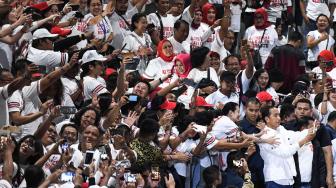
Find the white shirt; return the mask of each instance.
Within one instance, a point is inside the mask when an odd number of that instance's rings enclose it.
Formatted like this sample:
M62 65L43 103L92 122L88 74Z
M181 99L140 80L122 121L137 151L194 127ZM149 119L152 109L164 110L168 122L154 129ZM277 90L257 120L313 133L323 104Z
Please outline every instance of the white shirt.
M0 113L0 126L7 125L9 125L9 116L8 112L7 99L9 98L8 93L8 83L6 86L2 87L0 87L0 108L2 109Z
M152 42L150 36L146 33L143 34L143 36L140 36L135 33L136 32L132 32L128 34L127 35L124 39L123 44L123 45L127 44L126 45L124 49L126 51L137 52L139 49L144 47L149 48Z
M207 78L207 70L203 71L200 70L196 68L193 68L189 73L187 77L188 78L193 80L194 82L199 83L203 78ZM214 81L219 88L220 84L216 71L211 67L209 67L210 73L210 80Z
M187 53L187 50L183 47L186 45L182 45L186 42L184 41L181 43L175 40L177 39L173 38L175 37L173 36L169 37L168 39L171 43L173 47L174 53L174 54Z
M192 152L197 146L199 142L199 140L188 139L181 143L177 146L176 151L185 153L187 155L192 156ZM184 162L176 162L174 165L175 168L177 172L180 176L182 176L186 177L187 173L187 164Z
M213 32L210 27L206 24L202 23L200 23L200 26L196 29L194 29L190 24L189 29L189 34L187 38L184 42L185 42L184 47L187 51L189 54L191 49L195 49L195 48L203 46L210 36L211 36Z
M270 3L269 7L268 7L267 11L269 15L268 20L269 21L273 23L275 23L277 18L281 18L281 15L282 11L286 11L287 9L287 7L292 6L292 4L291 0L271 0Z
M86 31L94 32L93 33L95 39L100 39L107 40L111 33L112 34L113 34L113 30L111 24L108 19L107 16L104 16L97 24L93 25L87 26ZM86 15L85 14L84 20L86 20L87 25L93 17L94 19L94 16L90 13Z
M318 43L319 44L312 48L309 48L308 51L308 56L307 60L310 61L317 61L317 58L320 52L327 49L328 50L334 50L330 48L334 45L335 41L331 35L329 35L329 40L327 39ZM318 30L313 30L315 31L310 31L307 36L309 36L313 38L315 40L319 39L321 35Z
M39 94L41 93L40 88L40 80L38 81L32 82L30 86L26 86L21 89L23 90L18 90L14 92L12 96L8 99L8 108L9 112L20 112L22 116L24 116L31 113L35 113L39 111L40 107L42 104L39 98ZM21 138L29 134L34 134L40 124L43 120L43 117L39 117L39 118L29 123L20 126L22 130L22 134L21 135L17 135L17 138Z
M321 0L308 0L306 9L306 13L308 17L309 18L315 21L320 14L323 14L327 16L328 17L330 17L330 13L327 2L326 4L325 2L327 1ZM334 3L336 2L335 0L328 0L328 2L329 4Z
M70 79L66 77L61 77L61 81L63 86L63 93L62 106L75 106L74 102L71 97L71 95L75 93L78 89L78 85L75 79Z
M121 49L125 37L130 33L131 33L130 29L125 21L126 20L128 23L131 23L131 17L137 13L138 13L138 9L135 7L133 7L133 8L127 11L125 15L123 15L122 14L123 18L119 15L115 12L113 12L109 19L113 29L114 35L113 41L112 42L112 46L113 46L117 49Z
M157 80L162 77L170 74L172 70L174 64L172 60L172 62L166 62L162 59L159 57L156 58L151 60L148 65L143 76L147 78ZM171 79L169 78L165 80L159 87L163 88L169 85Z
M261 47L259 52L262 60L262 62L264 65L273 47L275 47L278 42L278 35L276 31L272 25L267 28L266 29L264 36L261 43L261 38L263 34L264 30L260 30L256 29L254 25L253 25L246 30L244 39L247 39L249 44L250 44L253 49L258 50L259 46L260 43L261 45Z
M96 78L94 78L90 76L85 76L83 80L84 99L85 100L91 99L94 95L98 96L98 95L103 93L107 93L109 92L106 88L106 84L104 80L100 77Z
M260 153L261 156L264 161L264 168L263 170L265 178L265 182L269 181L273 181L279 184L284 185L293 185L294 182L293 177L297 175L296 171L293 156L300 148L299 143L301 135L307 135L308 131L309 130L305 130L301 132L288 131L283 126L279 126L276 130L266 127L267 132L260 138L264 139L271 138L271 137L280 138L277 140L281 143L278 145L272 145L265 143L259 143Z
M220 92L220 90L217 90L217 91L209 95L205 98L206 102L213 105L218 105L218 103L223 103L224 105L229 102L234 102L238 104L239 104L239 94L235 92L230 94L230 96L229 97Z
M172 14L167 14L166 18L160 15L162 21L163 29L163 38L168 38L172 36L173 36L174 29L174 25L175 21L180 17L175 18ZM160 25L160 21L159 19L155 13L152 13L147 16L148 24L154 24L154 26L158 29L162 28L161 27Z
M35 48L30 45L28 49L28 53L27 60L31 61L33 64L38 65L42 65L46 66L48 72L49 71L56 67L62 66L66 63L67 63L69 59L69 55L66 53L58 52L50 50L40 50Z
M224 46L224 41L221 40L219 34L219 32L216 32L214 36L214 40L211 45L211 51L217 52L220 56L220 61L222 62L225 58L230 55L230 53ZM223 65L220 69L222 70L223 69ZM221 64L222 65L224 63L221 63Z
M310 142L308 142L299 149L298 152L299 167L300 171L301 182L306 182L306 183L311 181L312 173L313 155L313 144ZM299 139L301 140L304 139L305 135L300 135Z
M320 123L326 124L327 122L328 117L331 112L336 111L336 109L328 100L327 103L327 113L324 115L322 115L322 122ZM318 111L321 112L322 103L320 103L318 107Z
M241 17L242 9L241 5L237 4L237 5L230 4L230 9L232 14L231 17L231 21L230 30L231 30L237 33L240 31L241 21Z

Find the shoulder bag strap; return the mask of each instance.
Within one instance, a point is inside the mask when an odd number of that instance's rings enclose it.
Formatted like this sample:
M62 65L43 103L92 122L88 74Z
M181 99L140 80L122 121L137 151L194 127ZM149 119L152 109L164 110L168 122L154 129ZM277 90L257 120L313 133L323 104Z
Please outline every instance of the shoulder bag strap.
M207 71L207 79L210 80L211 80L210 75L210 68L208 68Z
M163 27L163 23L161 17L158 12L154 13L156 14L159 20L161 29L160 30L160 38L162 41L164 34Z
M329 37L329 32L328 35L326 47L325 49L328 50Z
M264 29L260 42L259 46L258 47L258 52L262 46L262 41L264 37L265 33L267 29Z
M118 17L121 17L124 21L128 27L129 30L131 27L130 23L121 15L117 13L116 14L120 16Z

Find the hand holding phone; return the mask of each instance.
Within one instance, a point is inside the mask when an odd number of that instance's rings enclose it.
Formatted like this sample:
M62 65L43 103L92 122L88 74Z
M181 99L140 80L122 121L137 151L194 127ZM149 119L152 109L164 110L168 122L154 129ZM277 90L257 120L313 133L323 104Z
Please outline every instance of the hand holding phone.
M84 166L88 166L92 163L94 152L95 151L86 151L85 155Z

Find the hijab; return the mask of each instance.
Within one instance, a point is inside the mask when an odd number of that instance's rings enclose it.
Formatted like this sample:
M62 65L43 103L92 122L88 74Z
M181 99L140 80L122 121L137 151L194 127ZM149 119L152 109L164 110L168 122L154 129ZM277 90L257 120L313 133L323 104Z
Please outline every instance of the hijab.
M211 21L210 21L207 19L208 13L210 9L214 9L216 14L216 8L212 5L214 4L208 3L207 3L202 6L202 10L203 16L202 14L203 19L202 17L202 22L208 24L210 26L212 26L214 24L215 20Z
M176 74L181 78L185 78L187 77L189 73L192 68L191 66L190 55L188 54L180 54L178 55L177 55L175 60L174 63L175 68L176 66L177 60L179 60L184 66L184 73L181 74L176 71Z
M261 30L263 30L270 26L270 24L268 20L268 14L264 8L260 8L256 10L254 16L254 27L255 25L256 29ZM264 22L262 26L256 26L256 16L257 14L262 15L264 20Z
M161 58L165 61L167 62L171 62L175 56L175 54L173 54L170 56L166 56L163 52L163 44L166 42L172 43L169 40L165 39L164 39L160 41L157 47L157 56Z

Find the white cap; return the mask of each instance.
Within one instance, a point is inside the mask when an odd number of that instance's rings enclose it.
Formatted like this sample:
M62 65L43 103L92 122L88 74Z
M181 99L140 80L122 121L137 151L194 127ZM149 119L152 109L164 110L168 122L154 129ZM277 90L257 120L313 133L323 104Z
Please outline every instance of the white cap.
M89 62L94 61L104 61L108 59L103 56L99 54L98 54L96 50L89 50L85 52L82 57L81 62L82 60L82 65Z
M37 29L33 34L33 40L37 39L46 38L53 38L58 36L58 34L51 34L47 29L43 28L39 29Z

